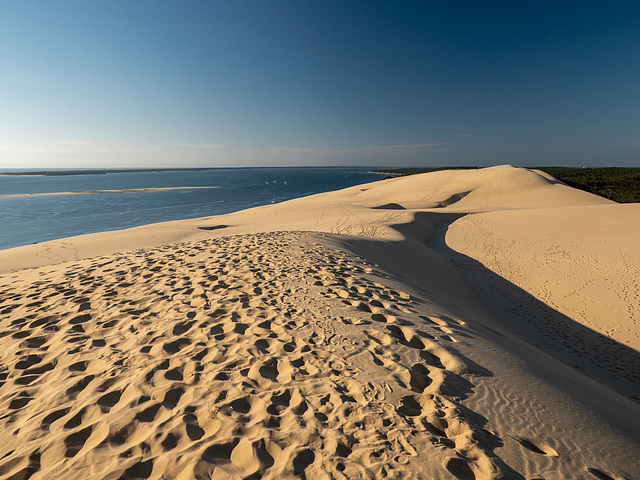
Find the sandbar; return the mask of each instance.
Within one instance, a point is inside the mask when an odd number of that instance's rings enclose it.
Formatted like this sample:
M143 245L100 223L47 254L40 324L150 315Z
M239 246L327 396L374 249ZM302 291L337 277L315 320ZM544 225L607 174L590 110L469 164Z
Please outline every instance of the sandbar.
M203 189L220 188L216 186L191 186L189 187L158 187L140 188L118 189L100 190L78 191L56 192L29 193L27 194L16 194L0 195L0 198L12 198L21 197L40 196L63 195L86 194L124 193L131 193L150 192L170 190L190 189Z

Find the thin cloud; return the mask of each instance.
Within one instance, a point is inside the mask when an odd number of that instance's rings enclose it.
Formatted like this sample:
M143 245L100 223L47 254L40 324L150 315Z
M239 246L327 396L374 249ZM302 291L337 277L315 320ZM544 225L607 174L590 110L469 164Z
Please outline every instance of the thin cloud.
M266 149L267 152L278 155L283 154L297 154L295 155L315 153L316 154L342 154L391 151L395 152L404 151L408 151L427 150L452 144L454 142L431 142L433 143L412 144L376 145L368 145L360 147L345 147L341 146L331 147L291 147L273 146Z
M0 152L9 153L9 154L16 153L39 153L44 149L37 147L26 146L6 145L0 145Z
M332 150L327 147L320 148L304 147L288 147L274 146L266 148L267 152L277 155L286 154L294 154L296 155L322 152L326 152Z
M362 150L371 150L378 151L382 150L401 151L407 151L414 150L429 149L433 147L439 147L452 144L452 142L431 142L433 143L417 144L407 144L385 145L370 145L362 148Z
M51 143L55 144L60 145L87 145L89 142L80 141L63 139L61 140L54 141Z
M226 146L223 144L178 144L177 146L180 148L196 149L205 150L219 150L224 148Z

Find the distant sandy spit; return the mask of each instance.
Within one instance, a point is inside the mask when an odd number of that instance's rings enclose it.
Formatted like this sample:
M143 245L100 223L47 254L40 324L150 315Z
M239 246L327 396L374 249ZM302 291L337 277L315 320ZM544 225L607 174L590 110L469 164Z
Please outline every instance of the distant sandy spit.
M116 193L132 193L149 192L170 190L191 189L201 189L220 188L216 186L194 186L190 187L161 187L139 188L108 190L73 191L69 192L50 192L38 193L20 194L0 195L0 198L13 198L20 197L41 196L62 195L85 194Z
M0 173L0 177L39 177L46 176L43 174L12 174Z
M624 243L636 238L605 233L599 219L590 230L588 214L575 224L571 207L612 217L620 205L574 189L530 170L504 166L466 172L443 172L382 181L226 215L159 224L59 240L0 252L0 479L248 479L551 479L632 480L640 453L640 354L614 338L585 328L578 319L551 309L535 288L552 265L572 279L591 278L594 286L585 292L594 300L580 304L590 322L637 328L621 313L636 292L623 277L637 259ZM568 251L568 264L552 260L538 272L531 263L558 248ZM604 281L593 272L601 269L612 288L628 285L619 297L598 291ZM533 235L519 229L518 218L531 222ZM524 259L516 259L519 243L525 246ZM577 227L575 238L561 235ZM482 263L486 251L495 262ZM598 297L607 301L607 308L599 308ZM527 285L517 279L533 274ZM562 295L553 298L554 305L562 305Z

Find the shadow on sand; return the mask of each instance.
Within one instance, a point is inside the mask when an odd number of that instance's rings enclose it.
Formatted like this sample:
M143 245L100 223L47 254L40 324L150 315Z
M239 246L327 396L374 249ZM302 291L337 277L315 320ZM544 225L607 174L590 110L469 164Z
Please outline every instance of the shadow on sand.
M356 239L347 242L355 253L361 254L397 276L406 269L398 266L398 252L413 252L413 258L405 259L405 266L422 260L415 258L415 253L419 251L416 242L421 245L423 257L434 258L434 252L454 265L489 309L501 326L514 333L527 343L559 361L633 401L640 403L640 353L575 321L550 307L517 286L490 270L474 259L450 249L445 243L445 235L450 225L467 214L417 212L412 222L390 226L406 237L401 243ZM425 278L422 284L419 278L408 279L414 287L427 291L434 280Z

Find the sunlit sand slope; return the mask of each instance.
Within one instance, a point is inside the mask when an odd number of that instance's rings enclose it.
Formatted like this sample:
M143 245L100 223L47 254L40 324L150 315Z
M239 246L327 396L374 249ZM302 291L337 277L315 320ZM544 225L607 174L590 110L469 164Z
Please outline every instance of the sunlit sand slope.
M457 394L466 391L465 362L442 346L454 339L443 318L418 316L410 295L375 282L374 267L361 259L317 245L307 234L288 233L233 237L165 247L85 261L50 272L41 271L17 276L3 288L3 357L1 474L46 478L246 478L255 474L268 478L370 478L418 476L416 472L473 472L483 478L492 478L498 470L486 448L491 436L460 406Z
M446 236L446 243L453 249L477 260L491 270L572 319L640 352L640 205L614 205L563 207L544 209L491 212L465 216L451 225Z

